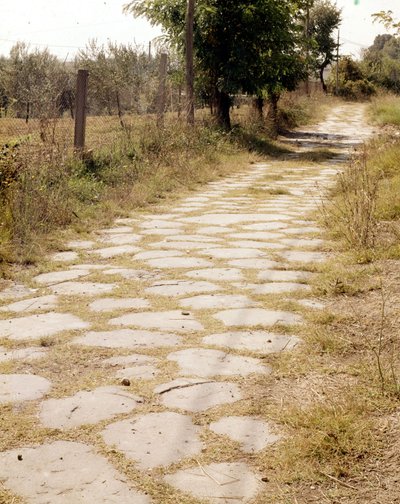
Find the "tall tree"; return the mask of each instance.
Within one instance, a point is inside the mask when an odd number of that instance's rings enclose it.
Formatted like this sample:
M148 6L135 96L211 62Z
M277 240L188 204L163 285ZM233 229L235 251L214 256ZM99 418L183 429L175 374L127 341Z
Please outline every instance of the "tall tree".
M335 31L339 28L341 21L341 10L329 0L317 0L314 4L310 11L309 31L309 35L313 38L314 44L312 51L314 56L315 66L319 76L323 90L327 93L327 87L324 78L324 71L336 58L338 44L335 36Z
M220 125L230 128L230 108L233 95L239 92L253 93L264 86L267 66L266 61L274 54L285 51L292 42L288 36L293 16L293 2L288 0L198 0L196 9L194 27L194 49L197 67L202 79L216 103L216 115ZM186 0L133 0L124 7L126 12L145 16L154 24L161 24L172 42L179 47L184 48Z

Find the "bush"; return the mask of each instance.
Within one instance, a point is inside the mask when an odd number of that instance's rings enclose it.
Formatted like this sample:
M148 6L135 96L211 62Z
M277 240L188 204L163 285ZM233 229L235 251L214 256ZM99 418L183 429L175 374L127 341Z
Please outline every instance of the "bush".
M375 86L372 83L365 79L360 80L352 81L347 81L340 85L338 89L338 95L342 97L342 98L355 100L368 98L376 94L377 91Z

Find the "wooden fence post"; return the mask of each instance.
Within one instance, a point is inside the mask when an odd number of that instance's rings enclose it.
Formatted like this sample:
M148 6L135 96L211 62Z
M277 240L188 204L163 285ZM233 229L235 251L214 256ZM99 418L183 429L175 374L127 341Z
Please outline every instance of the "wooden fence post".
M162 128L164 124L164 118L166 103L166 88L167 66L167 53L162 53L161 55L159 71L159 85L158 96L157 119L157 125Z
M76 151L83 152L85 145L86 117L87 113L87 100L88 78L89 72L86 70L78 70L77 81L76 103L75 122L74 145Z

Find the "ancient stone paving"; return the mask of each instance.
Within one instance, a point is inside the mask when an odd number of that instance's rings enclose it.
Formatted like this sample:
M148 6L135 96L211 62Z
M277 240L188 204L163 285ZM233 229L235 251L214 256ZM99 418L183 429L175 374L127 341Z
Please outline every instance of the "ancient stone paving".
M332 182L350 150L372 132L363 123L363 105L349 105L335 108L328 120L285 141L304 151L323 146L333 148L339 156L319 165L300 162L294 153L288 161L271 161L252 165L247 172L214 182L170 206L165 205L118 219L108 228L66 243L65 250L53 255L26 285L13 285L0 292L0 384L1 430L8 436L0 454L0 483L13 503L14 496L29 504L97 504L228 503L266 503L257 457L285 436L284 429L265 416L250 415L256 384L273 378L272 353L299 351L305 312L324 308L324 304L312 294L312 280L330 254L310 213L317 208L320 195ZM19 424L29 426L29 435Z

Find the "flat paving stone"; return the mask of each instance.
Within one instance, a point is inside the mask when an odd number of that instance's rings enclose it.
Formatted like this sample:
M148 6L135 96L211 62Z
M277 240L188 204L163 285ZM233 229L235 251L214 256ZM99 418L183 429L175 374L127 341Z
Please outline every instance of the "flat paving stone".
M232 267L244 269L261 269L259 270L267 269L271 269L278 268L282 266L282 264L276 261L267 259L261 259L256 258L252 259L241 259L231 260L227 263Z
M140 223L139 226L140 227L144 229L163 229L161 228L170 229L175 229L175 234L177 228L181 228L185 225L183 223L169 220L168 219L164 220L158 219L156 220L151 220L144 222Z
M146 293L153 295L171 297L169 296L178 297L183 295L206 292L214 292L220 290L220 287L212 283L204 281L173 280L169 280L165 281L160 281L145 289Z
M164 412L160 413L152 413L135 418L114 423L106 427L102 434L105 443L110 446L114 446L129 459L134 461L137 466L142 469L150 469L179 462L185 458L192 457L200 454L203 447L199 437L200 429L194 425L190 417L172 412Z
M67 247L69 248L76 249L89 249L95 246L95 242L91 240L75 240L67 243Z
M103 264L94 264L89 263L85 264L77 264L72 266L71 269L97 271L103 270L112 267L111 265Z
M311 226L303 226L305 227L289 228L283 230L283 233L292 235L301 234L317 233L321 233L322 229L317 227Z
M49 351L41 347L31 347L27 348L10 350L4 347L0 347L0 362L4 362L8 361L15 360L31 361L40 359L45 357Z
M271 372L270 368L264 365L257 359L232 355L222 351L198 348L191 348L172 353L167 356L167 360L177 362L180 368L180 373L185 376L197 376L201 377L224 376L232 376L237 375L242 376L246 376L253 373L266 373Z
M257 276L258 280L261 280L269 282L293 282L304 281L308 280L312 277L312 273L302 271L290 270L266 270L264 271L260 271Z
M178 379L171 382L158 386L154 391L162 396L161 401L167 408L176 408L188 411L197 412L206 410L216 406L233 403L241 399L242 397L239 387L235 383L223 382L205 382L198 379L188 379L186 380Z
M243 226L243 229L254 231L268 231L279 230L287 227L289 223L283 222L265 222L263 223L258 223L246 225Z
M176 473L164 476L164 480L173 487L194 497L199 499L203 499L207 502L214 504L228 503L233 504L243 504L251 501L261 490L261 482L260 477L253 473L247 464L243 462L238 462L234 463L213 463L206 466L197 466L177 471Z
M235 309L222 311L212 316L224 323L225 326L255 326L260 325L271 326L278 323L285 324L296 324L302 322L302 318L300 316L290 312L270 310L267 310L259 308L251 308L247 309Z
M92 447L84 444L66 441L57 441L35 447L21 448L0 453L0 478L6 488L25 499L28 504L91 504L96 503L119 504L151 504L150 498L129 487L126 483L123 475L117 472L104 456L98 455Z
M217 249L206 250L202 252L199 251L200 254L203 254L213 258L220 259L226 259L249 258L256 258L265 256L265 253L261 251L256 249L246 248L215 248Z
M173 241L171 242L178 241L186 242L190 241L202 243L212 243L216 241L216 240L220 240L221 238L205 236L206 235L201 235L185 234L181 234L183 235L178 235L170 236L167 241Z
M38 275L33 278L34 281L42 285L49 285L76 279L91 274L90 270L70 269L70 270L51 272Z
M136 379L151 380L158 374L158 370L154 367L158 361L158 359L139 354L133 354L126 356L114 357L104 360L102 364L120 368L114 375L119 378Z
M129 314L114 318L109 321L110 325L127 326L135 326L143 328L149 328L163 330L171 330L180 332L191 331L200 331L204 329L202 325L191 314L183 315L181 311L177 310L176 311L146 312Z
M54 295L49 295L47 296L42 296L34 298L30 298L0 307L0 312L17 312L15 313L27 312L43 310L50 310L54 309L57 305L58 298Z
M293 251L289 251L285 252L280 252L279 254L282 258L292 262L300 262L305 263L318 262L318 263L326 261L328 256L325 253L317 252Z
M221 281L234 281L243 280L244 276L242 270L235 268L206 268L187 272L185 275L191 278L199 278L208 280Z
M149 245L152 247L168 249L179 250L186 250L184 251L194 250L211 249L221 246L215 243L210 243L190 241L172 241L164 240L166 241L156 242Z
M203 227L200 227L197 229L197 233L204 234L206 234L215 235L228 233L233 231L233 229L229 227L217 226L207 226Z
M168 258L149 260L147 262L151 267L165 269L184 269L204 267L208 267L213 266L213 263L204 259L191 257L172 257Z
M129 226L119 226L115 227L98 230L100 234L115 235L127 233L131 233L133 232L133 228Z
M63 331L72 330L87 329L90 324L71 314L50 312L44 314L34 315L6 320L0 320L0 337L9 338L13 340L33 340L54 335Z
M0 291L0 300L17 299L23 298L31 295L38 290L36 289L29 288L24 285L18 284L13 283L13 284L7 286L7 287Z
M283 235L281 233L277 233L266 231L255 231L251 232L246 232L232 233L227 236L227 238L237 240L265 240L263 241L278 239L282 238Z
M56 294L68 296L95 296L108 293L112 291L116 286L116 284L110 283L86 282L66 282L50 287L50 289Z
M111 312L115 310L141 309L150 307L149 301L141 298L101 298L103 299L98 299L89 304L90 311L99 312Z
M138 260L142 260L155 259L169 257L179 257L185 255L184 252L175 250L150 250L152 251L147 251L138 253L133 256L133 259Z
M267 284L249 286L253 293L258 295L271 294L276 294L304 290L302 291L307 291L311 290L310 286L304 284L291 282L272 282Z
M318 247L324 243L324 241L320 239L295 239L285 238L280 240L280 242L288 246L293 247L315 248Z
M66 251L64 252L60 252L56 253L51 256L51 260L58 262L69 262L74 261L78 259L79 255L77 252L70 251Z
M253 307L258 305L258 303L243 295L214 294L208 295L200 295L180 300L180 305L183 307L188 307L194 309L212 309L235 308L240 308Z
M51 388L51 382L42 377L31 374L0 374L0 404L21 402L29 400L34 400L42 398Z
M149 236L153 235L156 236L166 236L173 235L177 233L177 229L175 228L158 228L156 229L149 229L141 230L141 234L144 236Z
M121 245L119 246L102 248L98 249L90 250L90 254L98 255L102 258L107 259L127 254L131 254L139 252L141 249L138 247L131 245Z
M94 424L113 417L118 414L128 413L137 407L139 403L143 402L142 399L127 392L120 387L102 387L89 391L80 391L73 396L59 399L49 399L41 403L39 418L44 427L60 429L69 429L88 424Z
M167 347L180 345L182 341L180 337L172 334L139 330L122 329L120 330L97 332L92 331L81 337L78 337L73 340L73 343L87 346L111 348L121 348L136 349L140 347L148 348Z
M263 249L276 250L280 250L288 248L280 243L270 242L259 241L243 240L232 241L227 245L234 247L248 248Z
M214 432L221 435L225 435L240 443L242 451L249 453L259 452L268 446L278 441L282 437L272 432L271 428L266 422L249 417L232 416L222 418L218 421L210 424L209 428Z
M261 331L236 331L217 334L208 335L201 340L206 345L225 347L242 351L250 351L262 354L267 354L281 352L285 350L291 350L300 343L300 339L294 336L290 336Z
M126 245L136 243L142 239L142 235L132 234L120 234L116 235L106 236L101 238L101 242L104 243L116 245Z
M145 270L141 270L130 268L113 268L103 271L103 275L108 275L110 276L115 275L120 276L128 280L146 280L154 278L158 276L156 272L152 271Z
M282 214L275 214L272 212L267 214L256 213L252 214L240 213L235 213L231 214L227 213L213 213L192 217L183 218L182 221L187 223L204 224L208 224L211 222L215 225L225 225L238 224L246 222L260 222L281 221L290 220L290 216Z

